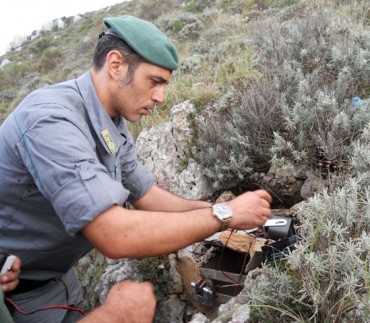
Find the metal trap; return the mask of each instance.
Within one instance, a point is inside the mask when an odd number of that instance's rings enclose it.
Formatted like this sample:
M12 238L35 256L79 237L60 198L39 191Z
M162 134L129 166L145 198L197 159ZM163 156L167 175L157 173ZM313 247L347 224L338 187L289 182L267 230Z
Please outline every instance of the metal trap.
M203 279L197 282L191 282L192 296L194 300L208 307L218 304L226 303L229 299L237 295L242 290L246 275L244 273L245 264L249 261L249 254L239 252L226 248L223 251L200 268L200 273Z
M191 292L193 300L207 307L226 303L241 292L244 286L244 282L249 271L261 266L263 262L272 263L281 258L283 254L292 250L297 240L292 223L292 219L287 217L273 217L273 221L270 226L265 226L263 229L265 238L259 239L250 234L235 234L225 230L225 236L229 235L227 239L223 238L221 233L221 246L219 241L212 241L211 244L219 246L219 252L200 267L201 280L195 282L191 282Z

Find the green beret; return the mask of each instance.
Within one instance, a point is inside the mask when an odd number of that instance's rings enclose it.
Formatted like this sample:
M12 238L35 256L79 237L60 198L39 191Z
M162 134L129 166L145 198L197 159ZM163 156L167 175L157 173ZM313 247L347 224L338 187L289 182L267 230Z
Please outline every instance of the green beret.
M166 35L153 24L150 22L128 15L123 16L103 18L104 25L109 29L107 30L125 41L131 48L146 60L151 63L165 68L171 70L176 70L178 67L178 56L176 48Z

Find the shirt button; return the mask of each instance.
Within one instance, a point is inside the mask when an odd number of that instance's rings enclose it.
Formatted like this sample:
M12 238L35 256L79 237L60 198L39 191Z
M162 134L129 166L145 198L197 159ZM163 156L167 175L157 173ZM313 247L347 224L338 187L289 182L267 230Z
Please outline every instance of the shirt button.
M83 171L85 171L89 169L90 168L86 165L82 165L80 169Z

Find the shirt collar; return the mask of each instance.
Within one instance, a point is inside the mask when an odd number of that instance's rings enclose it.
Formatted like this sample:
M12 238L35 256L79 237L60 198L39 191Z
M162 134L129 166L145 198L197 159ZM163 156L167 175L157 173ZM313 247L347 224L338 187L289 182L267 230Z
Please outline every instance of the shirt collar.
M125 144L128 130L124 120L122 116L117 117L112 120L101 103L94 88L90 71L88 71L75 80L85 104L85 108L90 119L93 127L102 145L109 154L115 154L121 145Z

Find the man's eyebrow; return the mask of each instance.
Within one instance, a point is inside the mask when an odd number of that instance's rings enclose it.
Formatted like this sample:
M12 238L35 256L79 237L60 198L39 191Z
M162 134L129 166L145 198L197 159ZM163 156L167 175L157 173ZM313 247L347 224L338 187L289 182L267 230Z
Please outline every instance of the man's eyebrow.
M152 77L153 80L159 83L166 84L168 85L169 83L169 81L163 77L157 76Z

